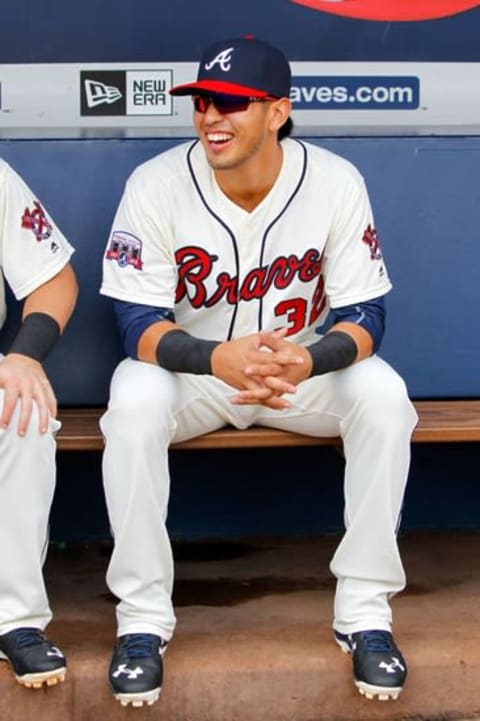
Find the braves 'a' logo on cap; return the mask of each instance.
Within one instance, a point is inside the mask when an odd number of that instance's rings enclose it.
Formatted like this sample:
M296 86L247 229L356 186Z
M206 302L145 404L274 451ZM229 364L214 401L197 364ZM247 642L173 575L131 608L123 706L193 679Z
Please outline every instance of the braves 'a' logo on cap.
M208 71L212 69L216 64L219 64L222 71L227 72L231 69L231 58L234 48L230 47L217 54L215 58L210 62L205 64L205 69Z
M291 0L299 4L304 5L313 9L336 15L360 19L384 21L415 21L436 19L451 16L478 7L480 3L476 0L391 0L387 2L383 0Z

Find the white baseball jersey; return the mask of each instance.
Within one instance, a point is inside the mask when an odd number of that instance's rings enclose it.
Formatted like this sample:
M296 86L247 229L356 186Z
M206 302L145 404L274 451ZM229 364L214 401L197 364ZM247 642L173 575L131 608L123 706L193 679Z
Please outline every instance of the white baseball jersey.
M50 218L41 204L20 176L4 161L0 158L0 269L17 299L22 299L58 273L67 263L74 250ZM6 311L4 285L0 282L0 327L5 322Z
M291 340L304 344L319 339L315 331L325 319L329 309L367 301L387 293L391 287L381 254L368 197L362 177L353 165L339 156L313 145L289 138L282 141L283 161L281 172L270 192L252 212L246 211L228 199L219 187L199 142L183 144L155 157L138 167L129 179L115 218L105 254L102 294L126 301L152 306L173 308L177 322L194 335L205 339L220 340L244 336L259 330L286 327Z

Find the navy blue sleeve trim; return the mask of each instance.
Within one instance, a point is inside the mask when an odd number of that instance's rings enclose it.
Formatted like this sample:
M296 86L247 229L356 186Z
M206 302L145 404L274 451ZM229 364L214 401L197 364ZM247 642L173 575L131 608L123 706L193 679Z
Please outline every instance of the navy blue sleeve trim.
M138 343L141 336L146 329L151 325L160 321L167 320L175 323L175 317L172 309L154 307L117 300L114 300L114 307L117 323L125 353L134 360L138 360Z
M373 344L373 353L377 352L380 347L384 335L385 327L385 319L386 313L384 297L383 296L358 304L332 309L332 314L336 322L350 322L361 326L369 333L372 338Z

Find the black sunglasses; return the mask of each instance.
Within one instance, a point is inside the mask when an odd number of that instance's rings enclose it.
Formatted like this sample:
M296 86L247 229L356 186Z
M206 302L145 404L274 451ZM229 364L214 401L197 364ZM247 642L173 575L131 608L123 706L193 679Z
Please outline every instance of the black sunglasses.
M215 93L211 95L201 94L203 95L193 95L192 98L195 110L200 113L204 114L212 103L220 114L226 114L245 111L249 106L251 102L259 102L272 101L278 99L271 96L257 97L240 96L236 95Z

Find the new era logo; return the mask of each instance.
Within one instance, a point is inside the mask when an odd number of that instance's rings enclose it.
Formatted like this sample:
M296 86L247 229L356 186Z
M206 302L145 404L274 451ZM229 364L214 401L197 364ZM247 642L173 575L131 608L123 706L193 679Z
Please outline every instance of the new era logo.
M118 100L122 98L122 93L116 86L109 86L97 81L89 80L84 80L86 98L88 107L92 108L105 103L110 105Z
M168 92L172 84L172 70L167 68L110 70L81 70L80 75L80 104L81 116L164 116L173 114L172 99Z
M104 70L106 71L93 70L91 71L81 71L80 76L80 86L81 115L84 116L102 115L107 116L122 116L126 114L126 74L124 70L116 71Z

